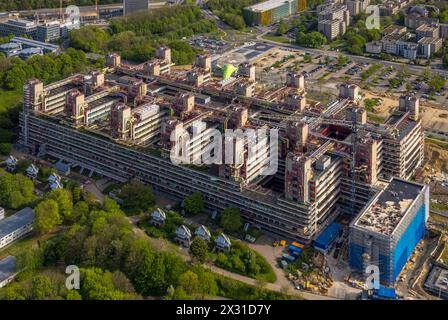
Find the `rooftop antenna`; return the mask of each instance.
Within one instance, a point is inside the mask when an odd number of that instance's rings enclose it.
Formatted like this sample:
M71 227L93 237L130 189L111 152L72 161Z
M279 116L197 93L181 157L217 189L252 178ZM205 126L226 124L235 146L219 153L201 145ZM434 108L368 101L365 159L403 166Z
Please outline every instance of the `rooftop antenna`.
M62 10L62 1L64 0L60 0L60 4L59 13L60 19L63 19Z

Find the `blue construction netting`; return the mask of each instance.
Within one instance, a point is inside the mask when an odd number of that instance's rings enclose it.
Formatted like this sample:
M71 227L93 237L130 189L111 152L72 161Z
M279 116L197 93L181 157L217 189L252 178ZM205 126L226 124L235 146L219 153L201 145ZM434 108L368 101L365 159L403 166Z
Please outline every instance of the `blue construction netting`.
M380 286L380 288L374 292L374 298L385 300L393 300L397 299L396 292L394 288L388 287Z
M335 239L339 236L342 230L342 226L340 224L336 223L332 223L325 229L324 230L314 242L314 247L322 250L327 251L330 246Z
M414 218L402 236L397 243L394 253L394 274L393 283L405 265L410 257L419 241L424 238L426 230L425 227L425 222L426 206L422 205L416 214Z
M422 205L409 225L406 230L398 241L394 250L389 256L379 255L380 282L390 285L395 284L396 279L411 255L419 241L424 238L426 230L425 227L425 220L426 206ZM362 256L365 251L365 248L359 244L354 243L350 243L349 248L349 263L351 267L363 273L363 260Z

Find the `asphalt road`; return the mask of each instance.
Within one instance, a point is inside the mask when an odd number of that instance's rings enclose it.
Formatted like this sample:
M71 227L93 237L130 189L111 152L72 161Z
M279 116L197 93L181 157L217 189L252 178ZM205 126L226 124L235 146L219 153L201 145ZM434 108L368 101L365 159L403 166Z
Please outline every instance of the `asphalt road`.
M389 66L398 67L405 65L407 66L408 70L411 74L419 75L429 67L398 63L400 62L385 61L372 58L348 54L344 53L349 59L358 63L380 63L387 67ZM337 58L341 54L340 52L325 50L308 48L300 46L293 44L286 44L273 41L261 38L263 36L261 34L257 37L259 41L264 42L275 45L279 47L301 50L314 53ZM448 71L440 69L431 69L432 72L436 72L443 76L448 76Z

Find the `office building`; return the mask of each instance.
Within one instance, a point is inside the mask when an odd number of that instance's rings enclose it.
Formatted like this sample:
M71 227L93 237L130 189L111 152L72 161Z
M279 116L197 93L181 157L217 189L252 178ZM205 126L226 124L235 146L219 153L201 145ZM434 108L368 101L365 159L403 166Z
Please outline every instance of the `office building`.
M61 26L59 22L60 21L53 21L49 22L45 22L37 25L36 39L37 41L46 42L50 42L57 41L61 36Z
M304 0L269 0L244 8L243 13L245 20L248 25L260 25L264 26L272 24L279 21L283 18L285 18L295 14L302 10L304 10L303 5Z
M21 19L9 19L0 23L0 36L5 37L12 35L19 37L25 37L23 36L29 37L35 39L37 32L37 24L33 21Z
M123 0L123 14L126 15L136 12L141 11L148 11L150 8L150 0Z

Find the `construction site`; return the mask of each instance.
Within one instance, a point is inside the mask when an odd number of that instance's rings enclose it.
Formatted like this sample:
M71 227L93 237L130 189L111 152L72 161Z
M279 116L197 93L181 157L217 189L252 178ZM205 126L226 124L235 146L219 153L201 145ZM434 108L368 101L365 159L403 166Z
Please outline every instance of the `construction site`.
M194 192L202 193L208 212L220 212L228 207L239 207L246 222L253 227L275 236L298 241L308 246L341 214L354 218L392 182L392 178L409 179L422 164L424 156L424 136L419 113L419 99L409 95L402 96L394 111L383 125L368 122L366 112L361 106L359 87L350 83L340 85L338 99L325 104L307 101L304 75L299 72L288 72L283 87L268 89L257 85L255 65L243 63L234 68L226 67L218 74L213 71L211 55L199 54L190 70L172 69L171 48L161 47L156 52L156 58L138 65L124 64L118 54L109 54L106 58L107 68L84 75L78 74L46 86L38 79L29 80L24 88L23 110L20 116L21 135L19 143L30 153L39 157L50 156L118 181L138 178L172 197L180 199ZM180 142L193 160L209 151L212 141L208 128L223 132L227 129L278 129L278 150L265 150L251 158L247 138L242 141L232 140L243 162L237 164L213 164L175 165L170 159L170 151ZM186 143L172 138L172 132L180 129L197 135ZM277 172L267 175L263 174L273 157L278 160Z

